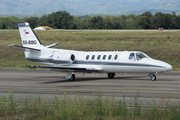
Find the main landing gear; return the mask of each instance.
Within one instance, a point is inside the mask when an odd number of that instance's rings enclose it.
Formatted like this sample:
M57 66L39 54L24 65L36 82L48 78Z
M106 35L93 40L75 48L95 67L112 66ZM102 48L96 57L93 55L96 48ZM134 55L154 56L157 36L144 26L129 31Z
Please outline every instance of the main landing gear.
M72 74L71 79L70 77L69 81L74 81L75 79L75 74Z
M115 74L116 73L108 73L108 78L114 78Z
M150 73L149 76L152 81L155 81L156 79L156 75L155 75L152 73Z
M74 81L75 80L75 76L74 72L67 72L67 77L65 78L70 80L68 81Z

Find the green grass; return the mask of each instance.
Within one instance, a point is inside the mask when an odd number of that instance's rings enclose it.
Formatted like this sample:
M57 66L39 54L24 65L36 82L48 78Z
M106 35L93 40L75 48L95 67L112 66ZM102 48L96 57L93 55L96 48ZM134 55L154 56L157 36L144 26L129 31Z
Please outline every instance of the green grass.
M180 71L180 32L178 31L141 31L36 31L37 35L43 44L44 45L48 45L56 42L59 44L56 48L66 49L70 49L84 51L112 51L116 50L121 51L140 51L144 52L153 58L167 62L173 66L173 71ZM24 56L23 52L14 50L7 47L13 43L21 46L20 36L18 31L0 31L0 68L16 68L21 69L28 65L32 65L37 64L24 60Z
M5 96L0 96L0 119L3 120L9 119L24 120L40 119L49 120L130 120L128 119L137 120L141 119L150 120L155 120L169 119L176 120L180 119L180 104L176 105L171 103L163 107L159 107L157 103L153 102L154 103L147 106L143 106L140 101L136 97L129 106L126 106L125 97L121 100L118 101L113 98L103 98L100 94L93 99L85 99L80 95L73 97L67 97L65 93L64 96L60 98L60 97L56 95L51 100L39 97L27 96L27 98L23 99L19 102L14 101L14 95L10 92Z

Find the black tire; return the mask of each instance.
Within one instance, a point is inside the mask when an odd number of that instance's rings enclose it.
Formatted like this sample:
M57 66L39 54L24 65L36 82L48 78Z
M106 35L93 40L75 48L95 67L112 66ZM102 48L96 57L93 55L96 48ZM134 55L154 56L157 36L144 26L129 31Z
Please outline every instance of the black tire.
M72 74L71 78L68 80L73 81L75 80L75 74Z
M156 80L156 76L153 74L151 74L150 77L151 80L154 81Z
M116 73L108 73L108 78L114 78L115 74Z

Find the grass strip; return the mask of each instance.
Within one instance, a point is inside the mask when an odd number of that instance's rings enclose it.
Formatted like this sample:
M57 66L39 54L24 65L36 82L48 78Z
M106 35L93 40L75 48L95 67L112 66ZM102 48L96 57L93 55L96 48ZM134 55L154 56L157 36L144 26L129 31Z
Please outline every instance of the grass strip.
M27 98L23 99L19 102L15 102L14 97L14 93L13 95L10 91L6 96L1 96L0 99L0 118L1 120L10 119L24 119L29 120L33 119L58 120L63 120L67 119L70 120L85 120L83 119L90 120L124 120L131 119L136 120L143 119L148 120L157 119L155 120L164 119L174 119L172 120L180 119L180 104L167 103L165 107L159 107L157 103L153 102L153 104L149 104L148 106L143 106L139 100L137 99L139 98L134 98L134 100L130 106L126 106L126 101L124 96L122 100L116 101L113 97L104 99L100 94L93 99L86 99L84 98L80 95L73 97L67 97L65 93L62 99L57 95L56 95L50 100L39 97L35 97L29 96Z
M174 71L180 71L180 31L35 31L39 39L40 39L44 46L54 43L60 44L55 48L62 49L66 49L84 51L112 51L116 50L121 51L140 51L144 52L153 58L164 61L172 65ZM21 45L20 34L19 36L19 31L0 31L0 68L30 69L25 66L37 64L23 59L25 54L21 51L17 51L8 47L8 45L13 44Z

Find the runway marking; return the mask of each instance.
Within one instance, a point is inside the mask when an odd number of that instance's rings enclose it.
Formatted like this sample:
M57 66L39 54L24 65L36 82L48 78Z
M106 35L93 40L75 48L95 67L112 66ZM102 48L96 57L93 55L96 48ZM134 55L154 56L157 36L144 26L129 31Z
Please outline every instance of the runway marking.
M51 79L56 80L64 79L60 77L58 78L46 78L42 77L38 78L39 77L35 78L37 77L32 78L34 77L15 77L11 76L13 77L7 76L0 76L0 78L10 78L14 79L12 78L21 79L44 79L53 80ZM117 78L113 79L99 78L102 80L114 80L119 81L117 80L122 81L135 81L146 82L148 81L144 79L138 80L134 80L126 79L128 80L119 79L115 79ZM172 80L167 81L163 81L159 80L161 81L155 81L158 82L180 82L180 81L170 81ZM99 79L98 76L97 79ZM93 79L94 79L94 78L93 77ZM83 80L82 79L82 81L83 81Z
M11 76L13 77L5 76L1 76L0 78L11 78L15 79L13 78L20 79L51 79L49 80L53 79L57 79L58 80L60 78L40 78L36 77L38 78L34 77L35 78L31 77L15 77Z
M31 77L16 77L10 76L12 77L6 76L1 76L0 78L14 78L12 79L17 78L21 78L19 79L28 78L33 78Z
M98 89L100 90L96 89L69 89L55 88L39 88L25 87L0 87L1 88L16 89L27 89L42 90L57 90L55 91L60 90L75 91L92 91L99 92L97 91L103 92L101 91L106 92L134 92L138 93L136 92L141 93L163 93L161 94L165 93L169 93L180 94L180 92L176 92L166 91L146 91L132 90L104 90Z

